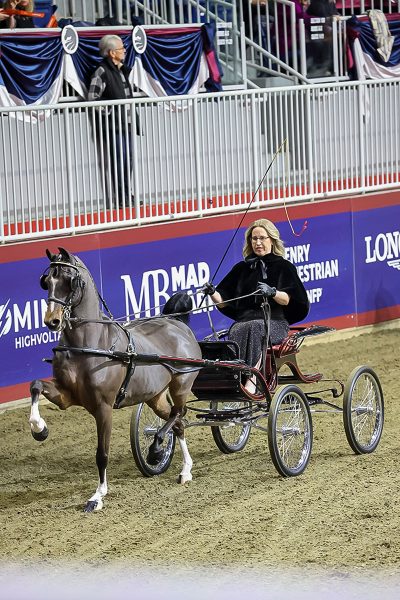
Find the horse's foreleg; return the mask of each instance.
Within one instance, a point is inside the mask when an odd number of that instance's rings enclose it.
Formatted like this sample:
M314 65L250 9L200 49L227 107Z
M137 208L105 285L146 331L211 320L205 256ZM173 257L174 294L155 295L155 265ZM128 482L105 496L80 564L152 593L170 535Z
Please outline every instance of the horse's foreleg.
M29 421L31 429L31 433L35 440L40 441L44 441L48 436L49 432L45 420L40 416L39 407L39 398L43 390L43 382L40 380L36 380L31 383L30 389L31 397L31 409Z
M98 468L99 478L98 486L95 493L88 501L83 512L91 512L103 509L103 499L106 495L108 491L106 472L108 461L112 424L112 407L103 402L94 415L96 420L97 427L98 445L96 453L96 463Z
M45 420L40 416L39 409L39 399L41 394L48 400L63 410L75 404L68 391L59 386L55 380L45 381L39 380L35 380L30 384L31 402L31 409L29 421L31 428L32 435L36 441L42 441L46 439L49 432Z

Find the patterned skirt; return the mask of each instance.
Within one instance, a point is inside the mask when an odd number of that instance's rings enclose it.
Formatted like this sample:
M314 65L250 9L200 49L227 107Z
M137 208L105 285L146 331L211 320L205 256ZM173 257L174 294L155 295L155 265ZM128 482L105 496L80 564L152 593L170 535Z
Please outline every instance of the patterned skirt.
M251 366L255 366L259 360L261 356L265 334L265 328L264 319L254 320L234 323L229 330L229 339L238 343L240 351L239 357ZM287 335L289 330L289 323L285 320L270 320L270 338L273 345L279 344Z

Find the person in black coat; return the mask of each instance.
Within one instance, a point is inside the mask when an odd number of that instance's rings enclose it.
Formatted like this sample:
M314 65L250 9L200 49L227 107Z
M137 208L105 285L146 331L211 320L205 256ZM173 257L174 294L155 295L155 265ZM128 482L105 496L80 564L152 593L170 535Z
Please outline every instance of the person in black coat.
M209 295L222 313L235 321L229 331L229 339L237 342L240 350L240 358L250 365L258 368L261 364L262 352L266 331L266 320L262 305L266 298L270 306L269 336L272 345L279 344L287 335L291 324L299 322L307 316L309 309L309 300L305 289L297 273L296 267L289 261L284 258L284 246L277 228L272 222L266 219L259 219L252 223L246 231L243 252L244 260L236 264L216 287L210 282L203 287L203 292ZM250 380L246 385L247 390L254 394L254 386Z
M334 0L311 0L306 12L310 18L317 17L323 20L323 39L310 39L307 43L307 50L309 66L308 71L308 76L327 76L332 75L334 70L333 61L332 19L338 16L336 5Z

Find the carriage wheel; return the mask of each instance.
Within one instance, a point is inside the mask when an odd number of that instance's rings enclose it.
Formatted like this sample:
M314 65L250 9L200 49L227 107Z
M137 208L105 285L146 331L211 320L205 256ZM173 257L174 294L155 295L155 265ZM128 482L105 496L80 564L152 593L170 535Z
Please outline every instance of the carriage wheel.
M372 453L379 443L383 429L384 417L384 400L381 385L377 375L370 367L360 366L353 370L349 376L344 390L343 405L343 417L345 432L349 445L356 454Z
M174 454L176 438L174 434L171 430L165 437L163 445L164 455L160 463L156 465L149 464L147 461L148 451L151 444L157 431L163 426L164 422L161 418L157 417L151 408L146 403L142 403L133 407L130 425L130 440L132 453L137 467L144 476L149 477L164 473L170 466Z
M305 469L308 463L311 453L313 438L313 430L310 409L305 395L301 389L294 385L286 385L276 391L271 403L268 419L268 443L272 460L278 472L284 477L300 475Z
M229 454L237 452L243 449L247 443L250 435L251 427L249 424L242 425L244 424L230 422L223 423L219 426L211 426L211 431L215 442L220 451L226 454ZM238 410L250 406L250 402L224 402L222 410ZM219 410L222 404L215 401L210 402L210 408L213 410Z

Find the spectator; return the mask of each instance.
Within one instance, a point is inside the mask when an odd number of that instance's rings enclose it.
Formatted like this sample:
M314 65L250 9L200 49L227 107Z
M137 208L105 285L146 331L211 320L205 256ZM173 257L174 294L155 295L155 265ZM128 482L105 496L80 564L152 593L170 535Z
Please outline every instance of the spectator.
M335 0L311 0L306 12L308 15L318 17L330 17L339 14L336 8Z
M8 15L0 11L0 28L12 29L17 28L31 28L35 27L33 19L31 16L15 15ZM34 6L33 0L6 0L3 5L3 10L20 10L28 12L33 12Z
M125 106L121 106L108 109L102 113L102 123L98 130L103 132L103 139L98 142L104 146L104 152L107 157L107 166L110 173L113 188L115 205L122 207L131 201L131 193L130 176L132 168L132 162L130 138L130 125ZM105 35L99 42L100 55L104 58L92 76L88 96L88 101L104 101L124 99L128 99L133 97L132 89L129 80L130 69L124 64L125 54L125 49L122 39L116 35ZM109 142L106 142L108 130Z
M331 76L334 70L333 61L332 21L338 14L334 0L311 0L306 12L310 19L316 17L323 20L322 26L323 28L323 37L320 39L310 39L307 43L307 73L309 77L326 76ZM310 33L312 33L313 24L311 20L309 25L310 29Z

